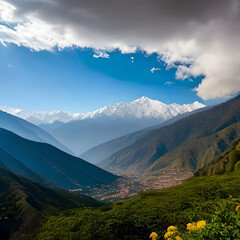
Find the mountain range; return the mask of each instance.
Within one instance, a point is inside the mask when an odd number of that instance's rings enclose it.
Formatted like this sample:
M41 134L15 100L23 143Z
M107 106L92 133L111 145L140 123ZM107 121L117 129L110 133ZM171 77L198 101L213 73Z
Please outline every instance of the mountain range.
M3 128L7 130L11 131L20 136L27 139L39 142L42 142L50 144L70 154L73 154L70 150L58 141L50 134L45 131L39 127L25 120L2 111L0 111L0 128Z
M64 152L49 144L31 141L23 138L7 130L0 128L0 165L7 168L32 180L46 184L67 189L77 189L86 186L90 186L98 184L108 184L117 179L118 177L87 162Z
M142 135L154 129L157 129L171 124L185 117L198 112L203 111L208 108L211 108L212 106L208 107L202 108L192 111L177 115L177 116L163 122L159 124L146 128L123 136L103 143L92 148L80 155L80 157L90 162L95 164L99 163L125 147L136 141L137 137Z
M146 97L142 97L130 103L119 103L101 108L93 112L83 114L79 113L71 114L64 112L53 112L48 114L27 112L19 109L8 109L7 107L1 108L4 110L23 118L36 124L38 123L41 128L49 133L60 142L78 156L90 149L98 145L108 141L125 135L157 124L183 113L190 112L204 107L206 106L198 102L183 105L173 104L167 105L156 100L152 100Z
M156 100L152 100L146 97L142 97L129 103L122 102L107 106L88 113L77 113L71 114L67 112L63 111L56 111L48 113L28 111L16 108L6 107L0 107L0 110L4 111L12 115L17 116L28 121L38 125L42 123L53 123L57 121L65 123L74 120L80 120L98 118L109 118L109 117L113 119L118 118L134 118L138 119L147 118L157 118L163 120L165 120L177 115L185 112L189 112L199 108L206 107L201 103L197 102L197 101L191 104L185 104L181 105L177 104L172 104L168 105Z
M187 173L192 173L206 165L216 156L226 150L234 139L240 136L240 95L231 100L206 110L181 119L169 125L150 131L139 136L130 144L112 155L107 159L99 164L106 169L131 173L140 173L156 175L162 174L165 171L177 169Z

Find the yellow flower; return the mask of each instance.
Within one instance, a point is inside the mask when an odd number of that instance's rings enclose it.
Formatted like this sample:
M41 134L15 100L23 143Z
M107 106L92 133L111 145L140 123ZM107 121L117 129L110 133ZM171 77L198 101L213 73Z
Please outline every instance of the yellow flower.
M158 238L158 234L155 232L153 232L151 233L149 238L152 238L152 240L157 240Z
M240 205L237 205L236 208L236 212L240 212Z
M169 226L167 229L168 232L177 232L177 227L173 226Z
M175 240L183 240L181 237L177 236L176 235Z
M169 231L165 233L164 238L164 239L168 239L169 240L170 237L173 237L171 236L175 234L175 232L171 231Z
M192 231L190 230L195 230L195 223L188 223L187 226L187 230Z
M206 221L205 220L201 220L197 222L196 227L198 229L204 228L206 225Z
M187 230L192 231L200 229L205 227L206 225L206 221L205 220L201 220L196 223L194 222L192 223L188 223L187 226Z

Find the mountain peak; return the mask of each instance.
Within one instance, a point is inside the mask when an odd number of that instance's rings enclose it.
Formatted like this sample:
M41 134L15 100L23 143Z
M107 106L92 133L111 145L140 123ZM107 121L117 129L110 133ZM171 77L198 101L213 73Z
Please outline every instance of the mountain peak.
M139 98L134 101L142 101L145 100L143 101L148 100L153 100L145 96L143 96Z

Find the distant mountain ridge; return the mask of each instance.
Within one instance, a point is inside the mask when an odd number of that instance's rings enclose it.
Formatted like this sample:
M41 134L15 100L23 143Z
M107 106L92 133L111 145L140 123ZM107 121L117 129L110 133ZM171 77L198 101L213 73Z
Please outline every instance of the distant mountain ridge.
M24 138L35 141L40 142L44 142L52 145L70 154L74 154L70 150L58 141L51 135L50 134L39 127L25 120L15 116L11 114L9 114L0 110L0 127L15 133L16 134Z
M74 120L79 120L110 117L114 119L115 118L134 118L138 119L143 118L159 118L165 120L177 115L185 112L189 112L206 106L201 103L197 102L197 101L191 104L186 104L180 105L175 103L168 105L156 100L153 100L147 97L142 97L138 99L129 103L122 102L110 105L104 107L88 113L77 113L71 114L65 111L56 111L48 113L27 111L20 109L16 108L4 107L0 107L0 110L7 112L12 115L17 116L31 122L35 124L48 123L52 123L56 121L64 122L65 123Z
M59 121L51 123L40 124L39 126L48 132L78 156L85 152L91 148L108 141L128 134L160 123L175 116L204 107L204 105L197 102L191 104L179 105L175 104L167 105L156 100L152 100L146 97L143 97L129 103L119 103L101 108L93 112L84 114L75 114L71 116L74 120L64 123L63 124L64 119L58 119ZM58 120L55 117L54 120Z

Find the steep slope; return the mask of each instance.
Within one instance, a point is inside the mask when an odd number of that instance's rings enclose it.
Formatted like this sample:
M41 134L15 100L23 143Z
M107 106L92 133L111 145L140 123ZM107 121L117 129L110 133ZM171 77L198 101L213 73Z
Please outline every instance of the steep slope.
M236 139L231 143L230 147L219 156L214 159L207 165L201 169L198 170L195 174L195 176L210 176L218 174L222 174L236 170L240 169L240 139Z
M48 144L30 141L20 137L13 133L4 129L0 129L0 147L7 152L13 157L18 160L24 165L28 168L50 181L56 186L69 189L70 188L77 188L84 186L99 184L105 184L114 181L117 177L81 159L68 154ZM7 166L12 170L15 168L12 167ZM2 160L3 164L5 162Z
M54 183L52 182L51 182L40 175L36 172L26 166L20 161L11 155L11 154L1 147L0 148L0 166L11 170L16 173L34 181L36 181L44 184L48 184L50 185Z
M42 185L28 180L5 169L0 167L0 187L1 191L0 198L0 232L1 240L16 240L16 239L20 240L22 234L30 234L37 229L42 219L51 214L54 214L59 211L78 207L91 206L98 206L101 204L90 197L78 194L73 194L60 190L45 187Z
M57 128L50 132L53 136L69 148L76 154L79 155L93 147L105 142L157 124L183 113L188 112L204 107L204 105L197 102L191 104L179 105L175 104L167 105L158 101L143 97L141 98L129 103L119 103L102 108L90 113L82 114L74 114L76 121L71 121Z
M230 144L233 139L240 136L240 95L236 98L207 110L194 114L169 125L156 130L153 130L137 138L136 141L125 148L114 154L100 165L108 169L113 169L122 170L134 173L139 172L144 172L154 174L160 174L165 170L174 168L192 172L204 166L217 155L223 152Z
M3 128L13 132L22 137L31 140L39 142L43 142L48 143L70 154L73 154L69 149L59 142L53 137L51 135L40 128L36 126L31 123L24 120L20 118L7 113L2 111L0 111L0 128Z
M108 158L113 154L117 152L131 144L135 142L138 136L139 136L154 129L160 128L162 127L173 123L180 119L195 113L198 112L205 110L207 108L202 108L197 110L178 115L177 116L172 118L157 125L152 126L129 134L109 141L92 148L80 155L80 157L92 163L98 163Z

